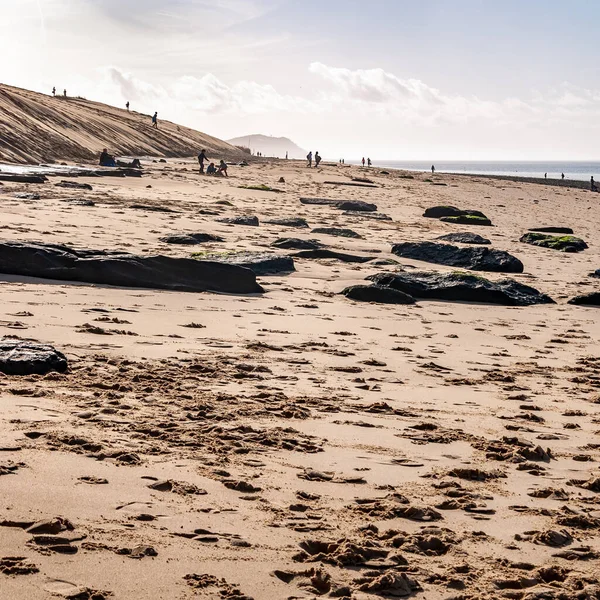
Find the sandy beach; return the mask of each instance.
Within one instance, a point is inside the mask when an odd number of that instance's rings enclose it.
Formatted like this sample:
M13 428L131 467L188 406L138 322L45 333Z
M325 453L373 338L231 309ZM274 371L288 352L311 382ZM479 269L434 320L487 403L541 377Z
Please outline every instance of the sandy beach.
M266 293L243 295L166 291L1 275L2 336L50 344L68 358L68 371L26 376L0 375L0 598L15 600L62 598L93 600L228 598L264 600L327 597L362 599L386 597L446 598L577 599L598 598L600 543L600 401L597 369L600 332L597 307L567 304L572 297L600 290L599 281L588 275L600 266L598 195L586 190L472 176L432 175L327 164L308 170L304 162L267 160L229 169L229 179L200 176L193 160L172 158L163 163L144 160L142 178L74 177L92 190L57 187L60 176L41 184L2 182L2 240L188 258L195 252L225 256L244 251L290 256L298 252L271 246L279 237L318 241L328 250L364 257L366 262L293 256L295 271L256 277ZM420 299L406 306L354 301L339 293L377 273L428 271L452 274L457 268L400 257L391 252L393 243L433 241L445 234L468 231L489 238L492 248L514 254L524 265L523 273L474 272L492 281L508 277L550 296L557 303L516 306ZM528 229L540 226L569 227L590 246L581 253L567 253L518 241ZM422 216L432 206L451 206L484 212L494 226L459 225ZM302 204L300 197L375 203L376 212L345 212L334 205ZM223 239L195 245L166 243L161 237L204 232ZM257 216L259 226L235 225L217 219ZM309 227L291 227L267 221L304 218ZM344 236L313 232L315 228L349 228Z

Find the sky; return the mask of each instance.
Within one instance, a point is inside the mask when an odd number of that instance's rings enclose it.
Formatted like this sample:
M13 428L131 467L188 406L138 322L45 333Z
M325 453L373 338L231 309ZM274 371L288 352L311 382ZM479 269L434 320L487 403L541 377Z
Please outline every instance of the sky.
M59 91L119 106L129 101L133 109L187 125L223 139L257 133L288 137L305 149L318 150L326 159L368 157L385 160L600 160L600 47L597 30L600 14L598 0L291 0L0 0L0 82L47 93L55 86Z

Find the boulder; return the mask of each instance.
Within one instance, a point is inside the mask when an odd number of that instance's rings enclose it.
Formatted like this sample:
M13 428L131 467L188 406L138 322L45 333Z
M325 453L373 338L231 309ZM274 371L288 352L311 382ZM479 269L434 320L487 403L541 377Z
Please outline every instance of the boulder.
M580 238L571 235L555 236L542 233L537 233L531 232L525 234L520 238L520 242L542 247L549 248L564 252L573 253L580 252L588 248L586 242Z
M378 273L367 278L377 285L388 287L420 299L437 299L441 300L496 304L510 306L526 306L534 304L542 304L555 303L550 297L531 287L511 279L505 279L494 282L474 274L457 272L449 273L427 272L417 272L403 273Z
M507 252L483 247L459 247L449 244L425 241L423 242L408 242L397 244L392 247L392 253L402 257L427 262L480 271L523 273L523 265L521 261Z
M316 228L312 230L312 233L321 234L326 234L334 236L350 238L361 239L363 238L356 232L350 229L345 228L327 227L321 228Z
M465 215L441 217L439 221L455 224L465 225L486 226L493 226L492 222L488 218L475 215L465 214Z
M65 246L40 243L5 242L0 242L0 273L67 281L75 281L96 284L138 288L149 288L191 292L211 291L240 294L261 293L265 291L257 284L255 275L251 270L230 264L223 264L219 262L202 262L189 258L178 258L163 256L144 256L108 251L83 249L78 250Z
M291 255L296 258L317 259L334 259L350 263L364 263L373 260L373 257L368 257L349 254L334 251L326 249L315 249L311 250L304 250Z
M455 233L451 233L444 235L440 236L436 239L444 241L454 242L466 244L481 245L487 245L492 244L490 240L479 235L469 232L459 232Z
M485 214L479 211L458 209L458 208L451 206L434 206L425 210L423 217L432 218L453 217L466 215L477 216L481 218L487 218Z
M161 242L172 244L195 245L210 242L223 242L224 238L215 235L203 233L194 233L190 234L183 233L179 234L175 234L159 238Z
M570 235L574 233L572 229L565 227L533 227L527 231L534 232L553 233Z
M70 181L63 180L58 183L53 184L57 187L76 189L80 189L91 190L93 189L91 185L86 183L82 183Z
M286 218L267 220L269 221L262 221L267 224L278 225L287 227L304 228L308 228L309 226L306 219L297 217L299 218Z
M591 293L580 295L573 298L568 301L568 304L577 305L600 306L600 292L591 292Z
M309 250L315 250L323 247L323 244L315 240L307 240L296 238L279 238L270 244L273 247L284 249Z
M354 285L345 289L340 293L353 300L365 302L370 302L386 304L415 304L414 298L407 294L389 287L374 285Z
M248 215L241 216L217 219L218 222L226 223L236 225L259 226L259 221L257 217Z
M295 270L294 262L292 257L262 252L237 252L235 253L199 253L192 256L200 261L212 261L226 265L230 265L238 267L243 267L250 270L256 275L265 275L291 272Z
M27 341L3 338L0 342L0 372L9 375L44 375L52 371L65 372L68 367L66 356L49 345Z
M344 211L367 212L377 212L377 205L369 203L362 201L342 201L337 204L337 208Z

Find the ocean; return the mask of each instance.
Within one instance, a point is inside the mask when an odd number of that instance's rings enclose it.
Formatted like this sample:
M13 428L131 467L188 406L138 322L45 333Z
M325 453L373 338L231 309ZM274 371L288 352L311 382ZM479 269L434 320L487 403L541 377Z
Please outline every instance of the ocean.
M566 179L589 181L590 177L600 180L600 162L552 161L525 161L521 162L511 161L435 161L431 162L419 161L396 161L376 160L372 159L374 167L385 168L402 169L416 171L430 171L433 163L438 173L459 173L514 176L543 178L546 172L548 178L561 179L561 173L565 174ZM359 161L352 161L352 164L359 164Z

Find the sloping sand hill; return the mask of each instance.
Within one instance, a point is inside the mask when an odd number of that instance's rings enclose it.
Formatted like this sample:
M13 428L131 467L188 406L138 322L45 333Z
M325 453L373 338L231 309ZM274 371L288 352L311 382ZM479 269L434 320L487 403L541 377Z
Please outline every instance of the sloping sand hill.
M72 160L77 161L94 159L104 147L117 155L181 157L194 155L202 148L208 149L209 153L227 156L243 156L240 151L224 141L186 127L160 120L158 129L152 129L150 116L79 98L54 97L5 85L0 85L0 161L25 163L58 160Z

